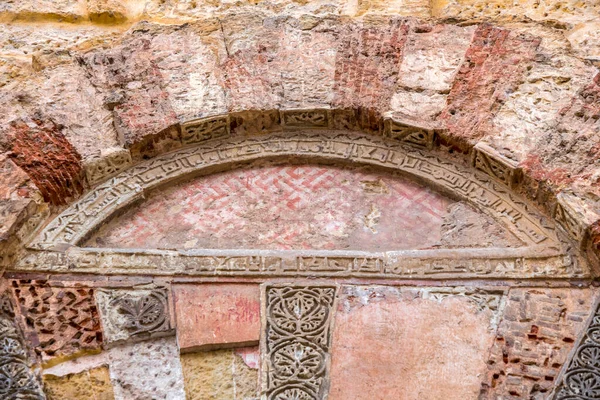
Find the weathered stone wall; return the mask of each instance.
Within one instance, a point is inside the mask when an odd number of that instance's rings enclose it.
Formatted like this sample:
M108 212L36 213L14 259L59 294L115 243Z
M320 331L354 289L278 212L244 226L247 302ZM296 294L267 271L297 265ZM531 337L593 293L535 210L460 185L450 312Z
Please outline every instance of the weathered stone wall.
M79 196L88 187L141 158L151 157L190 141L181 124L189 119L245 111L231 118L232 133L261 133L279 122L279 115L268 110L321 108L354 109L342 119L348 128L377 132L381 115L391 114L410 125L435 129L438 142L443 148L493 159L489 163L514 171L510 181L554 216L559 202L576 235L594 247L599 242L598 203L598 109L600 40L595 29L600 11L594 2L574 3L556 1L542 5L525 3L461 1L457 2L293 1L227 2L133 1L122 2L82 1L8 2L0 10L0 71L2 115L0 142L3 168L11 174L2 183L3 243L15 242L24 221L49 205L61 205Z
M263 278L238 279L231 275L200 277L68 273L95 263L84 253L55 263L64 274L6 272L3 283L1 374L15 384L6 391L41 399L40 381L48 399L73 399L253 399L265 392L269 396L318 398L328 391L330 398L547 398L558 384L563 397L573 396L571 383L600 376L596 363L598 317L593 318L597 296L594 280L600 272L600 7L598 1L368 0L265 1L159 0L25 0L0 3L0 270L29 262L19 253L33 232L102 182L139 163L184 146L233 137L252 138L275 132L287 135L300 129L362 132L427 149L481 171L504 188L525 197L571 238L560 243L572 254L580 250L593 270L578 276L569 260L535 267L536 281L494 275L494 280L432 281L400 276L384 285L353 277L295 283L279 278L260 287ZM520 243L466 203L450 199L410 181L376 171L293 162L257 165L184 183L159 193L98 231L87 243L99 246L186 249L252 247L256 248L381 250L406 244L406 248L517 247ZM256 236L254 231L271 214L281 214L287 224ZM548 272L565 267L574 279L554 279ZM301 385L280 371L301 370ZM322 214L318 234L306 220ZM325 267L340 268L345 261L323 259ZM145 253L155 273L164 265ZM166 211L180 204L190 204L172 217ZM313 191L341 194L318 199ZM52 257L39 261L52 271ZM280 327L292 320L293 333ZM400 224L407 234L396 240ZM380 216L383 207L397 214ZM304 312L316 303L319 313ZM251 189L239 182L252 179Z

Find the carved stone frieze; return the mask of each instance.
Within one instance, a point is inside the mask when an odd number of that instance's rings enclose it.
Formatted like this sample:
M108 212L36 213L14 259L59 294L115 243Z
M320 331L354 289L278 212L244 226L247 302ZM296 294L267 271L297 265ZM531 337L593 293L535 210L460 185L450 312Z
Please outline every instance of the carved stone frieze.
M481 249L443 250L374 253L362 252L305 252L298 254L292 251L277 251L227 250L203 251L199 254L164 250L145 251L141 250L83 249L71 248L66 253L50 252L34 252L21 258L15 269L22 271L42 271L71 273L128 274L211 276L238 276L242 277L261 276L305 276L404 279L507 278L505 279L588 277L590 272L575 257L537 247L527 247L514 249L502 249L495 252Z
M562 381L558 384L555 390L553 400L581 400L600 399L600 305L598 305L594 314L575 352L571 361L563 375Z
M504 184L510 187L514 186L520 180L521 171L516 162L505 157L487 144L481 142L476 144L473 150L473 163L474 167L497 179Z
M200 143L208 140L222 138L229 136L229 118L226 114L222 116L219 116L199 119L186 122L187 123L182 124L182 140L184 144L189 144Z
M26 348L21 334L15 322L15 313L10 299L8 294L2 294L0 297L0 398L8 400L37 400L46 399L41 386L37 378L31 369Z
M506 188L491 179L458 165L414 149L408 149L401 144L367 135L340 133L332 136L316 132L299 132L293 134L287 133L273 134L250 138L233 138L210 141L194 147L189 147L142 163L100 185L63 212L42 231L34 245L39 248L48 248L60 243L76 245L100 224L120 209L141 198L145 191L176 178L181 178L204 169L228 165L234 162L244 162L263 157L286 156L316 157L357 162L389 168L402 171L451 193L456 197L466 200L503 224L521 240L528 244L544 244L550 247L560 246L553 226L548 220L515 196Z
M111 149L107 154L103 154L98 158L93 158L85 162L85 171L88 184L94 185L128 168L132 163L131 153L128 149L119 148L115 149Z
M111 343L133 339L143 339L151 337L162 336L173 333L169 310L167 288L158 288L156 289L148 289L114 290L104 289L96 291L96 297L100 312L106 343Z
M286 110L282 111L283 123L285 127L302 128L328 128L330 123L330 110L326 109L313 109L309 110Z
M330 360L331 325L336 288L323 286L285 286L277 287L271 286L266 288L266 310L265 314L264 369L266 376L263 389L268 400L302 399L309 400L317 400L325 398L328 387L328 376Z

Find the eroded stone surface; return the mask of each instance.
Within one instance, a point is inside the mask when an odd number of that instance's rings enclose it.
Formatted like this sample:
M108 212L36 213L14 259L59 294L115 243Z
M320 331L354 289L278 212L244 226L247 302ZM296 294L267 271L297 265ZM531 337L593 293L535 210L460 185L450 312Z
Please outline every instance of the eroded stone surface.
M109 370L107 367L94 368L77 374L71 374L59 377L48 374L44 375L44 389L48 400L115 400L112 386L110 381Z
M342 291L334 323L331 375L330 399L395 399L440 398L461 400L478 398L480 377L486 370L486 352L493 342L494 335L492 323L499 304L499 295L478 294L473 297L458 293L435 294L436 289L402 289L375 287L344 287ZM489 297L493 298L494 310L486 306Z
M532 62L540 39L531 35L521 34L508 30L484 24L479 26L474 33L473 40L465 55L465 60L458 72L449 94L447 107L440 116L441 120L445 121L452 137L465 140L478 139L491 129L491 120L510 91L514 89L521 81L528 65Z
M12 285L12 290L17 299L22 314L25 319L25 326L28 336L37 353L47 365L55 364L66 358L70 358L87 353L100 351L103 339L97 307L94 297L94 289L85 287L70 286L66 287L58 286L50 286L46 280L13 280Z
M205 400L209 399L220 400L245 400L258 399L258 371L245 364L242 358L233 350L228 349L182 354L181 361L185 384L186 400Z
M102 318L103 331L107 343L122 341L132 338L141 339L156 336L167 335L172 333L171 319L169 309L168 296L166 287L146 290L141 289L133 290L100 290L96 292L96 297Z
M441 244L445 247L518 247L523 244L513 235L506 231L501 227L490 217L477 211L471 206L463 202L458 202L448 206L448 213L444 218L444 222L442 226L442 233Z
M481 395L483 399L512 398L523 398L542 399L547 397L555 383L556 379L588 317L592 311L596 296L588 289L579 290L567 289L512 289L508 294L506 306L487 363L489 369L482 382Z
M258 285L232 284L205 284L203 285L174 285L173 289L178 333L178 343L182 352L204 349L246 346L258 343L260 330L260 298Z
M116 399L141 400L153 399L176 400L184 400L185 396L182 372L178 348L175 338L163 338L130 345L125 345L111 349L109 354L110 366L110 376Z

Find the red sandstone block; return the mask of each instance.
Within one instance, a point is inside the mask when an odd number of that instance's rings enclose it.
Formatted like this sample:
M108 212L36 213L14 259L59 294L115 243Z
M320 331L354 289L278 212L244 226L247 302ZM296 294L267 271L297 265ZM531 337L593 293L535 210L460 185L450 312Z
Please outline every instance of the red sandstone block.
M442 301L431 298L414 297L414 293L407 293L395 288L382 288L346 287L340 296L334 324L331 358L331 386L328 399L376 400L389 399L436 399L457 400L477 398L480 383L479 376L483 374L486 368L485 358L494 338L490 328L491 310L478 310L476 305L465 296L449 296Z
M221 348L249 346L258 344L260 331L260 294L258 285L238 284L208 284L190 285L173 285L179 348L183 352Z

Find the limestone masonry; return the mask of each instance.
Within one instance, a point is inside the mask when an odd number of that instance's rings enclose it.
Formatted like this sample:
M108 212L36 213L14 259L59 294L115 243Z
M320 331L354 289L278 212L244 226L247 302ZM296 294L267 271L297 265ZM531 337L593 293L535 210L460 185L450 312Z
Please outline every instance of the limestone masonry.
M473 0L0 0L0 391L0 399L15 400L337 400L600 399L600 4L599 0L495 1Z

